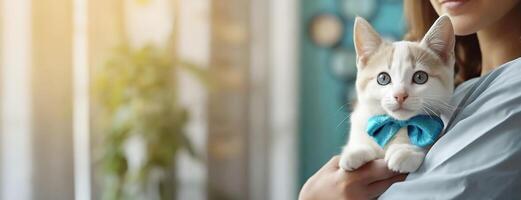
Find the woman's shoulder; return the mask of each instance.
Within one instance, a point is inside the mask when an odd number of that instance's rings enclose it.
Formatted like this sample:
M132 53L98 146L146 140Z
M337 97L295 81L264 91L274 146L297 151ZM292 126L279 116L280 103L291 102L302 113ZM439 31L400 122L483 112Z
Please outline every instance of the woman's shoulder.
M511 61L507 63L506 63L492 71L483 77L485 79L490 79L490 86L500 87L521 86L521 58L517 58L517 59Z
M453 104L460 104L460 106L467 107L472 104L476 104L481 105L487 102L493 105L501 106L500 102L510 101L516 99L517 103L521 104L521 58L518 58L503 65L495 69L484 76L466 81L456 88L453 100Z
M473 97L480 97L476 95L477 94L481 94L485 92L493 92L502 89L515 89L517 85L517 87L521 87L521 57L504 64L485 75L480 77L470 79L458 85L455 89L451 104L455 105L462 101L463 97L470 95L469 93L477 93ZM521 92L521 90L515 90L517 91Z
M473 122L468 125L477 124L495 126L499 122L508 123L514 120L521 120L518 115L521 115L521 57L497 68L489 73L477 79L472 80L456 90L452 104L456 106L457 110L452 113L452 120L449 126L459 124L463 121ZM512 128L520 129L521 125ZM450 130L452 127L448 127Z
M443 160L458 154L464 154L461 150L465 149L469 150L473 149L474 153L480 150L486 149L491 152L498 151L503 151L518 155L517 152L521 153L521 146L516 144L521 143L521 134L519 134L521 118L521 59L516 59L497 68L496 69L465 86L467 92L457 105L457 109L452 115L449 123L446 128L446 133L431 150L435 152L444 152L445 156L438 157ZM452 149L439 149L440 145L454 146ZM482 157L497 156L494 154L487 154ZM513 141L516 145L506 145L512 143ZM443 162L438 159L437 163ZM472 154L472 152L466 152Z

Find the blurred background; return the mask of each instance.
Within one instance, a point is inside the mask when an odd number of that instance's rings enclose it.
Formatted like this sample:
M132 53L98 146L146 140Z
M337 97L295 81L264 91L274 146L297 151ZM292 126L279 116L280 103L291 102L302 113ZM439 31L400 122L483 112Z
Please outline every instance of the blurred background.
M301 185L332 156L339 153L347 134L351 99L355 98L353 87L356 71L352 32L354 18L358 15L369 20L383 36L391 40L400 40L405 29L401 0L87 0L0 0L0 198L6 200L59 199L160 199L279 200L296 199Z

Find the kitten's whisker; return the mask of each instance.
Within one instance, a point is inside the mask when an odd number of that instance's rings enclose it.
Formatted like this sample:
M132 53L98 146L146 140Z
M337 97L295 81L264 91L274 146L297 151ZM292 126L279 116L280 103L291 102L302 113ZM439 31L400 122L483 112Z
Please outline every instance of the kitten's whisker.
M347 106L345 105L352 105L352 103L350 102L346 102L346 103L339 107L336 111L337 112L338 112L344 108Z
M455 107L449 104L447 104L443 102L432 100L426 99L426 102L433 103L437 105L440 105L446 107Z
M433 119L430 113L429 114L429 110L428 112L424 107L421 107L422 110L432 119Z
M455 110L457 108L449 105L448 105L437 102L429 102L435 104L438 108L443 110L446 111L451 111L451 112Z
M424 95L419 97L426 98L432 98L430 99L434 98L438 100L441 100L446 98L446 96L442 95ZM442 97L444 98L439 98Z
M429 117L433 118L431 116L436 114L433 114L431 110L429 109L426 108L428 107L422 107L427 111L427 115L429 115Z
M434 95L430 94L432 95L422 95L425 97L444 97L447 95Z
M442 102L446 103L448 102L444 100L436 97L424 96L423 97L424 99L428 99Z
M451 105L449 102L441 99L436 98L424 97L424 99L430 100L442 103L449 105Z
M437 98L434 96L421 96L420 98L420 96L417 98L423 99L430 100L443 103L449 105L450 105L447 101Z
M452 105L451 105L446 102L440 100L434 99L425 98L426 102L433 103L437 105L442 106L448 108L454 109L457 107Z
M433 106L427 103L425 104L424 104L426 109L430 110L431 112L432 110L433 115L438 116L436 117L440 117L437 113L436 115L436 111L435 113L434 108L429 107L431 106Z
M338 125L337 125L335 129L339 128L339 126L341 126L345 121L351 117L351 114L347 115L346 116Z

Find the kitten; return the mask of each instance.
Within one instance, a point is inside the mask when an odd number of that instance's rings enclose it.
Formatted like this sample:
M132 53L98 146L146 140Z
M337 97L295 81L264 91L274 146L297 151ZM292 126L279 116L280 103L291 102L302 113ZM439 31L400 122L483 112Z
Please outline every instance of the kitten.
M339 165L342 169L351 171L374 159L384 158L390 170L404 173L414 171L422 164L425 154L424 146L415 145L411 143L408 126L402 127L387 143L381 144L368 134L368 121L372 117L382 115L398 120L407 120L418 115L433 117L439 116L441 111L450 107L447 103L453 91L454 64L455 60L454 52L455 38L451 21L448 16L440 16L432 26L420 42L399 41L393 43L383 40L367 21L359 17L355 19L354 30L354 40L357 57L357 77L356 81L357 103L351 116L351 126L348 143L344 146ZM443 129L443 124L440 119L441 127L436 135ZM426 146L435 141L431 140Z

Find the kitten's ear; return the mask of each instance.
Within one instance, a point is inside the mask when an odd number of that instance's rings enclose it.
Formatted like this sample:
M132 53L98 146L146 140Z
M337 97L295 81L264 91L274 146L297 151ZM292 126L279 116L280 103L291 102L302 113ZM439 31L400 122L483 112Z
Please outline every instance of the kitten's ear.
M360 17L356 17L354 24L354 44L357 56L357 63L360 63L356 66L365 65L369 56L375 52L382 42L382 38L380 36L372 27L366 20Z
M443 15L437 19L426 34L422 40L420 44L432 50L446 63L450 60L454 53L455 38L454 33L453 26L450 19L447 15Z

